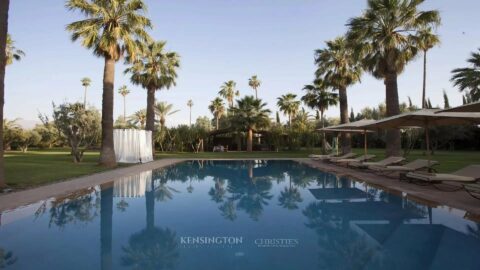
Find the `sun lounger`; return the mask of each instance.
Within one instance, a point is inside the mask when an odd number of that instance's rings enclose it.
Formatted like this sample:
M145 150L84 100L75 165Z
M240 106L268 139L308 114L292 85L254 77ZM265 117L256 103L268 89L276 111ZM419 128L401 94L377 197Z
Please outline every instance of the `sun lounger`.
M337 155L333 153L329 154L323 155L317 155L313 154L309 155L309 158L316 160L323 160L335 157Z
M376 157L375 155L363 155L356 158L352 158L340 159L333 161L334 163L343 164L348 164L352 162L361 162L365 161L370 160Z
M433 173L411 172L406 174L406 177L410 179L426 182L438 183L441 182L458 182L465 183L474 182L480 179L480 165L470 165L459 170L449 174L441 173Z
M436 161L430 161L422 159L418 159L404 165L390 166L384 166L374 165L368 166L368 169L379 173L390 174L388 173L401 172L399 173L406 172L410 172L423 170L431 168L431 166L436 165L439 163Z
M393 156L389 157L377 162L352 162L348 164L349 166L357 168L368 168L368 166L380 166L385 167L391 165L397 164L405 160L406 159L402 157Z
M473 197L480 200L480 184L478 183L475 183L471 184L467 184L463 185L464 189Z
M348 153L341 156L335 157L334 157L327 159L327 160L331 162L335 162L336 160L345 159L352 158L358 155L354 153Z

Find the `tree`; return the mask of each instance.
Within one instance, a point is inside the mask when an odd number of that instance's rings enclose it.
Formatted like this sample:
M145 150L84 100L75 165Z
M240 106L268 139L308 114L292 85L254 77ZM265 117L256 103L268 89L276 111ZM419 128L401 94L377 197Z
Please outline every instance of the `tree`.
M62 135L66 137L71 150L74 162L77 163L81 162L85 151L91 148L98 140L100 136L100 130L101 122L100 113L94 109L85 110L82 103L65 103L58 106L58 107L54 105L53 110L53 119L55 127L60 131Z
M125 84L119 88L118 92L123 98L123 108L124 106L123 119L126 124L126 97L130 92L130 91Z
M86 109L87 97L87 90L91 83L91 79L87 77L85 77L81 79L81 83L84 88L84 106Z
M240 94L238 90L236 90L236 82L235 82L232 80L228 81L223 83L225 84L222 85L218 94L228 102L230 108L234 107L233 106L234 97L237 96L241 95Z
M470 67L453 69L452 73L453 75L451 80L454 84L454 86L459 87L460 92L466 92L471 99L471 101L466 103L474 102L480 100L480 49L478 49L478 52L471 53L471 57L466 61L471 65ZM468 90L469 92L465 91Z
M334 93L328 92L325 83L321 80L315 80L313 84L309 85L305 85L303 89L307 92L301 99L307 106L311 108L320 112L320 120L323 129L325 127L324 114L327 109L331 106L336 106L338 102L338 95ZM323 133L322 140L322 144L323 152L327 151L326 150L326 144L325 133Z
M133 84L139 85L147 90L146 130L152 131L152 136L155 137L155 91L163 89L168 89L176 84L177 73L176 72L180 65L179 55L175 52L165 51L166 42L162 41L155 42L153 41L144 45L142 49L142 57L132 62L132 65L124 73L131 73L131 80Z
M21 127L17 124L18 119L11 120L5 119L3 119L3 143L2 147L6 150L10 150L11 149L11 145L20 135L22 131Z
M161 130L164 130L166 121L166 117L175 113L179 111L179 110L172 111L173 107L173 104L169 104L166 102L157 102L154 107L155 114L157 115L160 124Z
M444 107L444 109L446 109L450 108L449 99L447 94L445 90L443 90Z
M6 64L7 66L13 64L14 59L15 60L20 62L21 58L25 56L25 53L21 50L16 48L15 45L15 41L12 39L10 34L7 34L6 53Z
M354 52L348 45L344 37L339 37L331 41L326 41L326 48L316 50L315 55L315 62L317 66L316 74L317 78L322 78L325 84L339 91L340 115L340 119L342 124L349 122L347 88L360 80L362 72L360 65L354 56ZM349 133L341 133L342 150L345 154L351 151L351 137Z
M190 100L192 99L188 100L187 105L189 108L189 123L190 127L192 125L191 116L192 108L194 104L192 100Z
M397 79L398 75L402 73L407 63L415 57L420 49L417 42L419 31L428 27L434 27L440 24L440 16L437 10L419 11L417 7L425 1L423 0L369 0L367 8L361 16L350 19L347 25L349 29L347 35L348 41L356 48L356 53L362 60L362 66L375 77L384 80L386 95L386 102L387 116L393 116L400 113ZM389 129L386 135L386 156L401 155L400 131L396 129Z
M145 128L146 116L146 111L147 110L143 109L136 112L131 116L130 115L129 120L133 125L137 126L138 124L142 130L143 129Z
M33 145L37 145L41 140L41 136L37 131L33 130L22 130L18 139L18 145L22 152L25 153L28 151L29 146Z
M280 120L279 112L277 110L276 112L276 123L279 124L280 124L281 121Z
M261 84L261 82L257 77L257 75L253 75L249 80L248 84L255 92L255 96L258 100L258 95L257 91Z
M67 9L81 12L87 18L67 25L66 29L72 33L71 37L72 41L82 40L82 45L88 49L93 50L94 55L104 58L103 94L102 97L102 131L101 150L99 163L104 166L108 167L112 167L116 166L116 162L113 141L113 115L114 91L115 63L126 53L132 61L138 57L139 43L150 40L150 38L145 29L153 27L150 20L142 14L146 12L146 7L142 0L113 0L109 1L93 0L68 0L66 4Z
M225 113L225 109L223 101L221 98L218 97L211 101L211 102L208 108L209 108L210 112L213 114L216 121L216 130L220 129L219 128L219 120L223 115Z
M247 130L248 135L247 138L247 152L252 152L253 148L253 132L259 129L264 128L268 126L270 122L269 115L271 110L265 109L267 104L262 102L260 99L257 99L252 96L245 96L245 97L237 101L237 107L232 108L233 114L231 120L232 125L238 129Z
M0 120L3 121L4 117L4 109L5 79L5 68L7 64L7 58L6 54L7 44L8 20L9 0L0 1L0 65ZM4 168L4 160L3 137L3 122L0 125L0 188L4 188L6 185L5 173Z
M439 44L440 42L439 36L433 33L433 29L430 27L424 27L418 31L417 40L417 45L419 49L423 51L423 80L422 103L422 108L425 108L426 98L426 84L427 62L427 52L435 46Z
M278 106L280 111L281 111L286 115L288 116L288 122L289 126L291 126L291 122L293 118L297 113L299 109L300 103L300 101L296 100L297 95L291 93L287 93L287 94L280 96L282 97L277 98L277 106Z

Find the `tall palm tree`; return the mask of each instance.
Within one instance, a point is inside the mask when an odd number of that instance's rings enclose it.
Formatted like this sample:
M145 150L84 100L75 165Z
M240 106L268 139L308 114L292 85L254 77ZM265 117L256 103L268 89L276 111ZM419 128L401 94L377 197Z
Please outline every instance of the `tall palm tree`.
M338 102L338 94L327 91L326 83L320 79L316 79L312 85L307 85L302 89L307 92L301 99L307 106L320 112L320 120L323 129L325 127L324 114L327 109L331 106L336 106ZM322 138L322 144L323 152L325 152L326 143L325 138L325 133L323 133Z
M164 130L166 121L166 117L175 113L179 111L180 110L176 110L172 111L173 109L173 104L170 104L166 102L157 102L154 107L155 114L157 115L160 124L161 130Z
M6 53L6 64L7 66L12 64L14 60L18 61L22 60L20 59L25 56L25 53L21 50L15 47L15 41L12 39L10 34L7 34Z
M5 84L4 85L5 77L5 68L7 64L6 53L7 38L8 28L8 20L9 0L0 1L0 65L0 121L3 121L0 124L0 189L6 186L4 167L3 131L4 108L4 104Z
M125 84L119 88L118 92L123 98L123 107L124 111L123 114L124 122L126 122L126 97L130 92L130 91Z
M398 75L402 73L407 63L417 55L420 47L416 43L419 30L429 27L434 27L440 24L440 16L437 10L419 11L418 7L425 0L369 0L367 8L361 16L350 19L348 23L349 30L347 34L348 41L357 49L357 55L361 56L363 67L375 77L385 81L387 117L400 114L397 79ZM387 156L400 155L401 150L400 131L396 129L387 130L386 138L387 146L386 152Z
M192 99L188 100L187 105L189 108L189 123L191 127L192 124L192 108L194 104L192 100L190 100Z
M66 7L70 10L80 11L87 18L70 24L65 28L72 33L71 37L72 41L82 40L82 46L92 50L96 56L104 58L105 61L103 83L102 110L102 136L100 160L100 164L104 166L111 167L116 166L115 154L113 143L113 126L114 122L113 117L114 91L115 63L126 53L132 59L136 59L138 52L139 42L151 40L145 29L152 27L151 21L143 15L146 11L146 7L142 0L119 0L103 1L91 0L67 0Z
M258 100L258 95L257 91L261 84L261 82L257 77L257 75L253 75L249 80L249 85L255 92L255 96Z
M327 41L325 49L316 50L315 54L315 62L317 65L316 75L319 79L323 77L324 82L339 91L340 113L340 119L341 123L349 123L347 88L360 80L361 74L361 67L355 59L353 50L348 47L344 37L339 37L331 41ZM345 154L351 151L351 136L347 133L341 133L342 150Z
M180 65L179 55L175 52L166 51L166 42L162 41L154 42L153 41L143 46L143 52L142 57L133 62L131 67L124 71L127 73L131 73L131 79L132 83L141 86L147 90L147 115L146 130L152 131L152 137L155 133L155 91L163 89L168 89L176 84L177 73L176 72Z
M225 113L225 109L223 101L221 98L218 97L211 101L211 102L208 108L209 108L210 112L214 115L216 122L216 130L220 129L219 128L219 120L223 115Z
M480 99L480 49L478 49L478 52L473 52L467 62L472 65L470 67L453 69L452 73L453 75L451 79L455 86L459 87L460 91L462 92L469 89L469 94L467 91L466 97L471 97L471 100L466 100L465 95L464 97L465 103L479 101Z
M281 97L277 98L277 106L278 106L280 111L281 111L286 115L288 116L288 120L289 126L291 126L291 122L297 113L299 109L301 101L297 100L296 99L297 95L291 93L287 93L287 94L281 96Z
M238 90L236 90L236 82L235 82L232 80L225 82L224 83L221 87L219 92L218 93L220 96L227 100L228 103L230 108L232 108L234 103L233 104L234 98L235 96L239 96L240 94Z
M85 77L81 79L81 83L84 88L84 108L86 108L87 99L86 95L87 97L87 89L90 85L91 83L91 79L87 77Z
M245 96L245 97L237 101L237 107L232 107L233 114L232 117L232 125L240 129L246 129L248 134L247 139L247 152L252 152L253 148L253 131L263 128L268 126L270 122L269 115L271 111L265 108L267 104L262 102L260 99L257 99L252 96Z
M140 128L143 129L145 128L146 116L146 112L145 108L134 113L133 115L129 117L129 122L130 120L133 125L140 125Z
M439 36L433 33L433 29L430 27L426 27L419 30L417 37L417 45L419 49L423 51L423 80L422 103L422 108L426 107L426 83L427 61L427 52L435 46L439 44L440 42Z

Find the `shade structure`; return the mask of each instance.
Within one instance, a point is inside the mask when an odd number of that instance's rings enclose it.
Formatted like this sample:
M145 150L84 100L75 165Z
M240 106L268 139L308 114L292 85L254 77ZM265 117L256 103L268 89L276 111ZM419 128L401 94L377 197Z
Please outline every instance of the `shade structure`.
M475 102L473 103L467 104L460 106L452 108L441 110L436 113L449 112L461 112L465 113L474 112L480 112L480 102Z
M375 120L367 119L364 119L357 121L338 125L320 129L317 130L324 132L342 133L362 133L364 136L364 154L367 155L368 148L367 145L367 133L372 132L373 132L372 128L366 128L365 125L374 124L372 123L378 122Z
M143 163L153 161L152 152L152 132L150 131L131 129L114 129L114 148L117 162L126 163Z
M462 125L476 125L480 124L480 113L469 113L469 114L454 112L439 112L439 109L423 109L417 111L405 113L383 119L370 124L367 124L362 127L369 129L390 129L412 127L421 127L426 129L425 133L426 135L426 149L430 161L429 136L429 128L435 126Z

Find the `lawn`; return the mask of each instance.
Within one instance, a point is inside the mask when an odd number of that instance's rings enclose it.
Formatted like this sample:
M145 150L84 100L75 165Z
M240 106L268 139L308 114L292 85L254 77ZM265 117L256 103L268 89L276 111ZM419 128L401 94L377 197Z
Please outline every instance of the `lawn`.
M7 184L14 189L21 189L52 182L59 181L74 177L96 173L107 170L97 165L99 152L89 152L85 154L84 162L79 164L74 164L71 160L68 149L55 149L53 150L33 150L25 153L10 151L5 154ZM313 152L318 152L318 150L303 150L299 151L271 152L252 152L254 153L240 152L212 153L213 152L195 153L157 153L156 159L167 158L202 158L206 159L213 158L256 158L260 159L265 158L302 158L306 157ZM441 163L435 168L441 172L451 172L470 164L480 164L480 152L474 152L458 151L454 152L440 151L431 157ZM408 160L420 158L427 158L423 155L423 151L414 151L409 155ZM371 149L368 153L377 155L377 159L383 158L384 153L384 149ZM363 153L363 149L355 149L354 151L360 154Z

